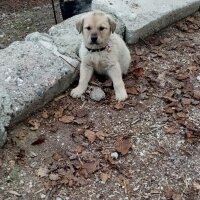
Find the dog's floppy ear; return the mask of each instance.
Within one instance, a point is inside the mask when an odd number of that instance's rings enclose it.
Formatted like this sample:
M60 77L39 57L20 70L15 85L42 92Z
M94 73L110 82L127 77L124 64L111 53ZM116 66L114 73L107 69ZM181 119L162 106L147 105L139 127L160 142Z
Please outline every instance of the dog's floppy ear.
M116 28L116 23L114 19L109 15L107 15L108 17L108 21L110 25L111 31L113 34Z
M83 29L84 17L81 17L76 23L76 28L80 34L81 32L82 34Z

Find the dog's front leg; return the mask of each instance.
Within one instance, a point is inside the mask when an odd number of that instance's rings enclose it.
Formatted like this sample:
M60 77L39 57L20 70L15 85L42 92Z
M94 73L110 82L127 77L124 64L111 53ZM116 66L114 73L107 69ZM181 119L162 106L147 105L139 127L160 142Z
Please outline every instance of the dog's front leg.
M108 74L109 76L112 80L115 92L116 98L116 100L121 101L123 101L128 98L128 96L125 88L124 83L122 79L122 74L121 69L119 64L117 63L116 65L112 67L108 70Z
M88 83L90 80L92 76L93 72L93 68L89 66L84 65L86 64L81 64L80 69L80 77L78 86L71 91L71 96L74 98L80 97L86 90L88 85Z

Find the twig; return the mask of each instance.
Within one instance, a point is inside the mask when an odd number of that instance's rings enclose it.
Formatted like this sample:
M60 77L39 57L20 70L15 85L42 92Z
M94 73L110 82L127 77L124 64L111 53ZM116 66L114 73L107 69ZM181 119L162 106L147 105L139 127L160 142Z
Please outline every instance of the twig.
M37 194L45 190L44 189L44 188L43 188L38 191L34 193Z
M83 162L82 162L80 157L78 153L77 152L77 156L79 161L82 166L84 165Z
M85 105L86 103L86 101L84 101L80 108L82 109Z
M167 96L161 96L153 94L152 95L152 96L163 99L173 102L177 102L179 101L175 99Z
M54 0L51 0L53 10L55 22L57 25L57 20L55 8L54 4Z

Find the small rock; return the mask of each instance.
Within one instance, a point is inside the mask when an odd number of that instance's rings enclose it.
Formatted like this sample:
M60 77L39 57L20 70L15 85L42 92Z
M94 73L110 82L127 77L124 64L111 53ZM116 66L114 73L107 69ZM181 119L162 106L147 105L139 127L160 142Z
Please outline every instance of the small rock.
M200 83L200 74L198 77L197 75L197 79Z
M118 155L119 156L117 152L113 152L112 154L111 152L111 157L114 159L118 159Z
M47 196L44 194L42 194L40 195L41 199L43 199Z
M103 90L101 88L97 87L91 87L91 89L92 89L90 93L90 97L92 100L99 101L105 98L105 94Z
M56 200L64 200L60 197L56 197Z

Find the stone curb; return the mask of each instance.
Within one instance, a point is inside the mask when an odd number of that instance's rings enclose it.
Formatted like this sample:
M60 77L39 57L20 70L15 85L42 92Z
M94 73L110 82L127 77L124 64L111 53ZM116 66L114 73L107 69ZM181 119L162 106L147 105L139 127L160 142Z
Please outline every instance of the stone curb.
M125 1L121 0L93 0L92 9L97 9L102 10L116 16L124 22L126 29L125 40L128 44L132 44L138 41L139 38L144 38L149 35L154 33L167 26L193 13L199 9L200 5L200 0L140 0L129 0Z

